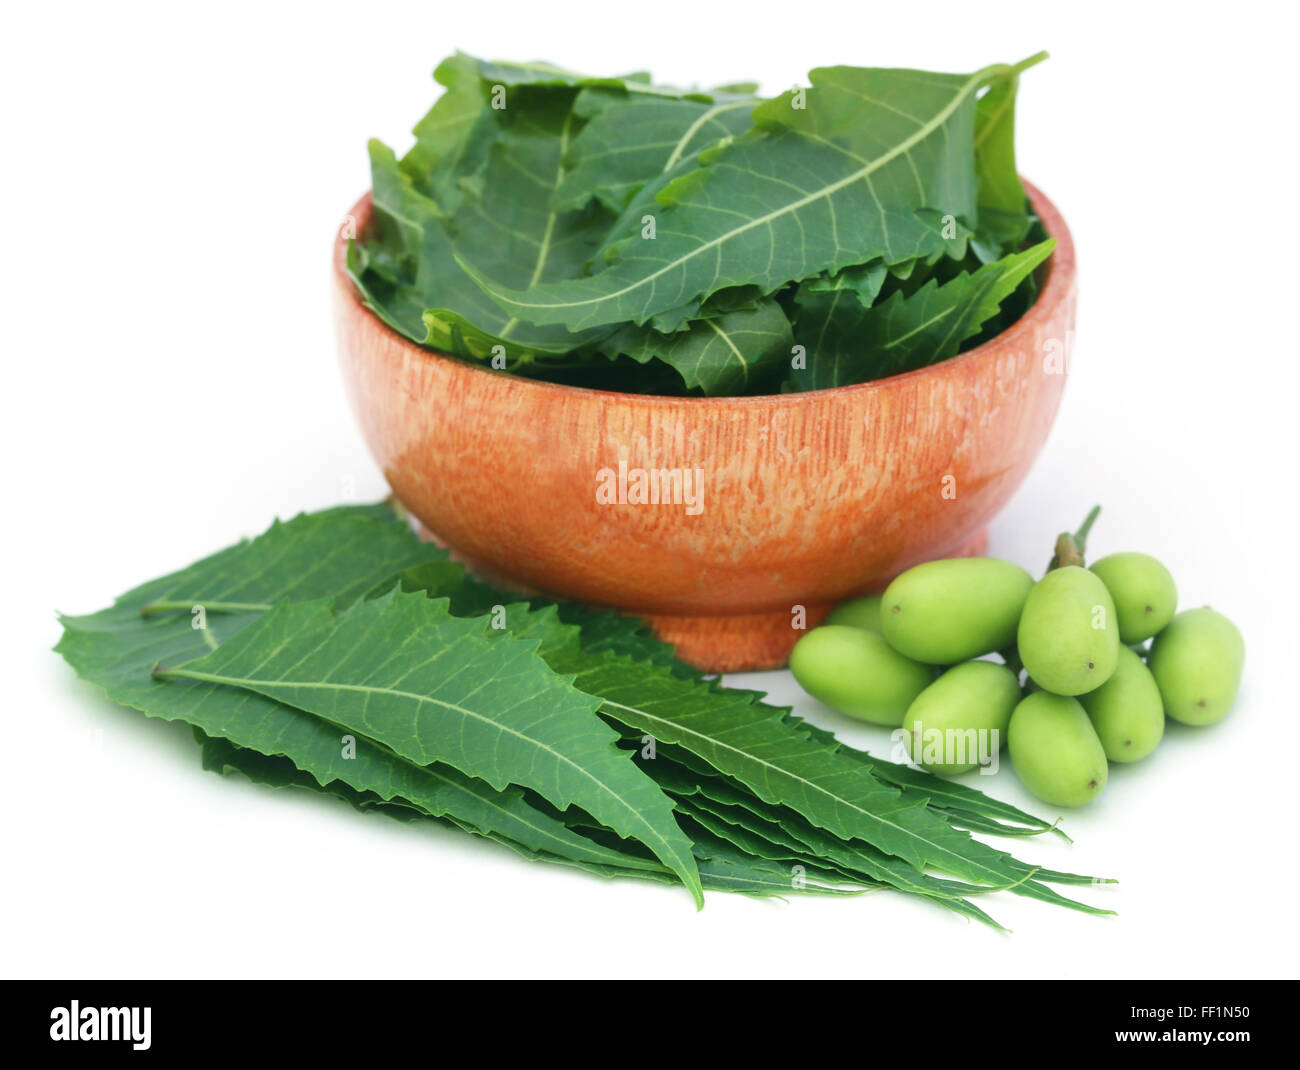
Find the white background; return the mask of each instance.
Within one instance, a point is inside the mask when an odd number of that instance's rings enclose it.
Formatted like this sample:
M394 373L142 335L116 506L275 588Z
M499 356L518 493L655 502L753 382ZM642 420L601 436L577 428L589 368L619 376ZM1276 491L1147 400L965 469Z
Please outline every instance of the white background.
M7 10L3 79L3 417L5 488L3 633L5 733L0 970L9 975L142 976L635 975L650 976L1295 976L1297 795L1296 584L1297 306L1292 34L1261 6L1239 3L1210 16L1198 5L891 4L487 3L304 5L23 5ZM1103 501L1091 549L1152 551L1174 570L1186 605L1209 602L1238 621L1248 643L1246 682L1236 711L1213 729L1177 730L1141 767L1116 770L1102 798L1066 820L1075 846L1048 837L1015 844L1022 856L1057 867L1120 877L1122 885L1084 894L1121 912L1103 920L1000 894L984 904L1016 933L1002 936L895 894L784 903L715 895L698 915L684 892L530 865L468 836L358 816L340 804L202 774L188 731L105 703L54 655L55 611L90 612L133 585L265 528L271 518L385 492L347 410L335 368L328 300L330 246L337 221L368 183L365 140L375 135L404 150L409 127L433 99L432 66L454 48L498 58L545 59L602 74L648 68L666 82L760 80L768 93L790 87L812 66L840 63L967 70L1049 49L1054 58L1023 78L1018 123L1021 169L1051 195L1073 228L1081 266L1080 334L1057 427L1029 480L992 528L992 552L1040 570L1055 534ZM884 747L884 737L803 702L784 672L758 683L855 743ZM1009 770L977 785L1040 812Z

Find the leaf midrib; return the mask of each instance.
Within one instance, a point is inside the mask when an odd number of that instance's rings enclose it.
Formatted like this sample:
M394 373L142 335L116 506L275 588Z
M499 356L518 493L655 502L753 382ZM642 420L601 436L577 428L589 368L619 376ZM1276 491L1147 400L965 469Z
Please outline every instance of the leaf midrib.
M733 355L740 368L743 383L748 384L748 367L745 362L743 355L727 333L720 328L713 320L704 320L708 325L722 341L727 348ZM696 372L703 361L702 355L701 360L696 362Z
M690 125L678 141L667 161L662 169L661 174L666 173L676 165L685 149L699 129L707 122L724 112L747 106L754 107L758 102L753 100L744 100L723 104L716 104L701 115Z
M536 285L544 271L545 265L550 253L557 216L555 210L549 210L536 261L528 286L530 288ZM559 147L555 177L551 189L558 189L563 181L566 171L563 161L568 150L572 112L566 114L560 132ZM512 317L499 332L499 338L505 340L520 321L517 317Z

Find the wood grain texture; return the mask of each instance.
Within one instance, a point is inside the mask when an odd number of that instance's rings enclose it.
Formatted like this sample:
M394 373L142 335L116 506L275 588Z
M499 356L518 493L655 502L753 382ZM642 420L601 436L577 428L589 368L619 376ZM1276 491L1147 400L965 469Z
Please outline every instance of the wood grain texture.
M925 369L865 384L797 394L741 398L649 397L552 385L499 373L426 350L391 331L362 305L344 268L346 237L337 239L333 255L337 339L344 382L366 441L398 499L437 537L472 562L527 588L647 615L689 662L727 671L781 664L798 634L788 626L794 604L820 616L834 603L877 588L912 563L965 552L1021 483L1046 440L1064 389L1076 304L1075 252L1065 222L1044 195L1029 185L1030 196L1049 234L1058 239L1038 301L1014 327L974 350ZM623 461L631 468L703 471L702 511L689 516L684 505L599 504L598 473ZM349 213L363 229L371 212L367 195Z

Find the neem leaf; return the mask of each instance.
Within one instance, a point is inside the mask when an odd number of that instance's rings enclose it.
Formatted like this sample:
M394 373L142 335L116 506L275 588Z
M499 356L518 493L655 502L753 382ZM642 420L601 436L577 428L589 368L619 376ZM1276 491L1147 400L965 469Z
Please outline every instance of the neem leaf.
M380 141L373 139L367 145L371 165L372 203L375 210L381 213L399 239L392 247L401 251L405 276L419 268L425 233L437 224L444 209L416 186L413 178L401 168L393 151Z
M386 801L371 791L359 791L339 780L323 785L284 758L233 745L227 740L209 737L196 728L204 769L223 775L235 771L255 783L278 789L292 787L326 794L343 800L359 811L380 813L404 821L426 819L438 821L495 841L530 860L564 864L604 878L631 877L678 885L678 878L659 863L607 843L598 843L563 825L563 817L533 808L523 832L528 842L512 839L509 832L521 830L510 822L478 823L469 820L464 809L434 814L404 800ZM705 833L693 847L704 889L711 891L725 891L753 895L815 894L852 896L861 890L808 882L793 883L790 868L747 857ZM513 809L523 801L517 788L500 794ZM539 836L530 835L531 826L542 827L548 834ZM481 791L492 794L485 785L477 785Z
M968 75L838 67L812 71L812 89L791 91L754 109L755 130L737 141L702 154L701 166L660 190L655 237L629 236L611 249L612 263L593 277L517 289L471 269L479 285L512 314L536 323L561 323L574 329L654 319L659 330L674 330L710 294L727 287L753 285L768 293L791 281L879 258L887 264L946 251L947 243L917 211L929 207L966 219L975 218L976 190L972 147L975 95L989 81L1020 69L997 65Z
M405 801L387 800L370 790L357 790L337 780L324 785L294 765L292 761L281 755L269 755L237 745L224 738L208 736L201 728L193 727L193 734L199 746L202 769L224 777L230 772L238 772L253 783L274 788L296 787L341 798L360 812L382 814L405 822L433 816Z
M552 210L553 195L568 174L565 158L583 123L573 110L573 92L535 89L520 89L509 109L499 113L497 133L491 146L481 196L463 206L448 222L458 247L482 270L524 286L578 274L613 217L599 210L583 211Z
M200 653L208 648L199 632L214 629L227 638L276 602L330 597L341 608L364 596L384 578L425 561L441 550L419 542L387 503L342 507L275 521L263 535L236 544L180 570L140 586L118 598L113 607L87 617L64 617L65 624L80 628L114 628L121 619L144 618L150 623L166 620L182 624ZM203 607L203 623L193 619L196 608Z
M805 880L795 883L790 866L749 856L713 837L700 835L705 844L701 849L710 856L699 863L701 877L707 888L761 897L779 897L791 894L846 896L858 895L869 889L862 886L868 882L860 880L853 882L857 887L833 886L839 877L820 868L806 867Z
M792 850L809 852L849 873L870 878L898 889L943 899L952 899L999 890L997 886L980 886L937 878L861 842L845 841L827 833L786 808L767 806L755 797L717 777L696 777L696 789L691 793L700 805L731 822L738 824Z
M619 854L594 844L527 805L517 787L497 791L444 765L421 766L396 760L390 752L361 735L347 745L338 729L301 711L254 694L208 686L147 690L143 683L154 666L134 657L130 632L95 634L70 628L58 649L84 678L103 685L109 697L155 717L189 722L205 733L218 734L252 754L282 757L313 782L338 795L344 786L386 804L413 806L436 816L446 816L481 833L508 836L533 848L595 863L628 864ZM152 653L172 653L165 647L153 645Z
M994 81L984 95L977 101L974 139L975 167L978 180L978 227L973 247L983 261L990 262L1026 238L1030 225L1026 194L1017 170L1014 142L1015 102L1019 76L1012 75Z
M796 882L791 868L785 864L751 856L687 820L689 824L702 885L706 890L731 892L759 898L783 898L788 895L856 896L868 890L863 880L854 881L847 888L841 875L820 869L810 869L806 875L812 879ZM659 873L648 870L575 862L525 850L505 840L500 840L530 860L560 862L594 875L609 878L627 877L676 884L677 880L666 869Z
M993 261L1018 246L1032 220L1014 164L1014 101L1018 73L1043 57L962 76L912 71L828 68L812 72L812 86L754 106L751 85L704 92L653 86L645 73L597 79L542 63L493 63L457 53L434 72L446 91L415 128L416 144L400 162L383 146L371 145L375 216L369 231L348 249L347 265L363 300L386 323L417 342L496 367L555 382L645 393L753 393L789 345L772 309L754 310L764 294L775 294L796 324L794 341L823 351L821 376L792 375L787 390L890 373L861 364L857 317L879 294L912 296L934 274L942 285L955 265ZM998 316L985 321L981 339L1012 323L1036 296L1028 278ZM747 331L756 349L727 345L735 331ZM836 293L847 285L859 293L859 306ZM722 317L753 321L734 330Z
M765 894L833 890L843 876L905 888L985 921L981 911L960 899L976 888L920 872L928 863L975 883L1086 910L1040 883L1088 883L1089 877L1033 868L947 827L964 824L1001 834L980 815L1015 818L1020 813L972 791L906 769L873 769L874 761L747 691L720 688L683 667L634 620L574 607L528 607L467 576L441 550L420 543L389 507L348 507L296 519L135 590L102 613L67 619L59 649L78 672L118 700L154 716L188 721L204 734L208 765L242 768L257 780L314 788L399 817L418 810L496 840L531 858L563 862L593 873L667 879L668 873L590 805L610 801L598 790L566 807L565 777L525 761L517 739L497 745L462 723L476 710L546 738L552 753L593 749L588 770L610 760L652 794L638 812L682 844L690 832L701 885ZM249 659L267 647L255 671L278 677L263 687L292 693L293 705L204 676L202 667ZM486 620L449 618L446 601L392 592L376 576L393 568L407 586L424 582L449 591L463 613L503 606L505 630L488 629ZM894 835L934 863L876 849L859 837L832 831L825 819L881 831L860 817L865 803ZM637 770L590 711L596 708L635 744L647 733L659 739L659 758ZM453 701L461 715L400 708L387 684L378 698L357 699L370 680L397 676L397 687L418 689L415 705ZM446 751L497 776L491 785L430 758ZM160 679L150 669L201 655L217 643L218 651ZM826 887L790 887L792 859ZM679 827L662 789L691 804ZM509 782L515 778L551 793L550 801ZM892 775L906 786L900 792L878 782ZM581 707L588 720L575 722L564 712ZM624 806L618 815L644 833Z
M642 619L606 610L593 609L573 603L557 603L556 610L559 621L579 628L578 637L582 649L590 653L610 652L622 654L665 667L675 675L685 678L699 678L702 674L699 670L677 659L675 649L672 645L656 638L650 626ZM536 599L531 602L534 609L543 608L544 603Z
M649 625L640 618L620 613L537 597L529 600L528 607L535 612L522 625L532 628L532 622L545 620L543 611L550 610L561 624L571 626L562 632L560 641L567 642L576 637L583 650L595 653L606 651L623 654L667 668L675 675L685 678L700 678L700 671L678 660L672 645L655 638ZM449 598L453 612L458 616L480 616L500 607L504 611L521 596L494 587L470 575L461 563L450 560L446 551L425 544L437 557L402 571L371 592L375 596L386 594L396 581L405 591L420 591L433 598ZM547 623L538 628L535 635L544 642L553 637L551 624ZM514 617L507 613L507 619L514 622Z
M393 224L384 225L376 217L375 230L364 245L354 240L348 244L345 265L364 305L393 330L415 341L423 341L429 330L424 322L425 303L411 277L394 276L385 268L395 263L400 252L400 239L395 239Z
M760 692L732 687L722 688L674 658L671 647L655 639L638 619L563 603L534 599L530 607L511 603L511 596L466 575L463 565L445 560L406 571L408 590L419 590L421 581L430 597L450 597L453 613L479 614L491 606L500 607L509 633L539 642L538 653L561 673L585 659L587 670L617 679L620 670L608 662L638 661L718 693L725 702L748 704L759 718L778 721L788 732L783 742L806 741L865 766L876 779L900 789L900 803L930 808L933 814L962 830L959 835L965 839L968 812L999 822L994 834L1010 835L1051 830L1054 825L970 787L878 758L844 744L831 733L793 715L789 709L769 706ZM970 840L973 852L1000 870L1001 880L992 887L1010 887L1019 894L1091 912L1108 913L1062 897L1040 883L1084 884L1106 883L1099 878L1038 867ZM693 770L707 794L720 799L716 787L724 774L692 752L660 741L659 752L672 754L675 762ZM786 809L779 821L788 828L795 828L802 841L824 834L795 809ZM661 763L645 767L672 795L674 788ZM742 802L755 813L767 815L769 805L751 795ZM601 712L618 720L618 710L604 706ZM967 888L963 885L947 882L949 893ZM592 683L598 676L583 677Z
M809 858L819 859L823 868L834 859L836 853L820 854L808 845L785 833L779 824L765 821L743 808L729 808L717 805L704 797L698 797L679 805L695 821L715 835L731 842L744 853L756 857L807 866ZM981 909L960 896L949 894L934 894L922 891L917 883L904 878L884 881L886 886L919 895L959 914L978 920L997 929L1003 928ZM835 863L835 870L847 878L874 885L882 883L866 875L864 869L857 870ZM911 869L894 859L893 868L901 872ZM931 880L935 886L945 883L918 873L920 880ZM994 889L982 888L973 891L987 892Z
M801 285L794 295L795 315L791 338L803 351L804 367L792 367L787 382L797 381L805 377L809 366L816 365L818 381L831 380L850 381L851 371L840 366L861 361L861 354L842 334L848 324L851 339L854 327L859 327L889 273L882 263L876 262L873 270L847 269L829 279L819 277Z
M573 114L573 92L522 88L516 91L511 107L502 113L483 173L481 195L465 201L445 225L449 240L443 248L425 248L419 285L429 300L425 321L430 331L429 342L436 345L445 331L460 334L446 342L451 351L483 359L499 344L508 364L538 353L566 353L583 348L606 331L579 336L554 326L539 328L505 313L485 296L457 265L454 256L474 265L474 269L525 287L577 276L598 245L613 217L597 204L569 212L552 209L552 196L566 177L565 155L581 121Z
M517 787L499 792L444 765L421 766L401 761L364 735L357 735L350 754L335 725L255 693L203 684L168 684L153 677L154 667L196 659L262 617L268 607L287 598L333 596L335 606L352 604L377 582L379 576L439 550L419 543L387 506L339 508L275 523L266 534L222 551L187 568L134 589L109 608L88 616L61 618L65 631L56 649L81 677L101 688L110 699L160 719L187 721L208 736L269 756L282 756L320 785L341 785L387 802L405 802L433 814L450 816L481 831L501 833L533 848L598 862L618 862L618 855L569 833L561 822L546 819L526 803ZM190 612L201 605L203 620Z
M457 248L466 249L507 274L525 280L566 272L591 253L583 243L598 236L591 210L561 218L550 213L546 165L559 167L560 141L536 135L538 127L557 117L553 105L543 103L501 131L493 152L513 154L509 163L487 168L482 198L467 201L452 219L445 218L439 205L423 194L400 166L391 149L379 142L371 142L372 194L379 234L397 234L416 272L397 284L365 272L368 264L361 254L349 259L349 268L368 304L411 339L459 356L487 360L499 344L510 365L537 355L563 356L602 335L578 336L561 327L536 328L514 319L486 296L456 262ZM482 207L485 202L500 211L495 217ZM419 308L418 327L412 321L412 310Z
M616 111L631 110L639 120L662 109L689 117L678 137L698 126L683 148L716 140L719 126L708 118L713 108L730 109L731 97L717 103L627 79L588 79L542 65L490 64L459 54L439 66L436 76L448 90L416 128L417 144L401 161L379 143L371 143L377 250L366 260L371 240L348 263L366 300L390 324L421 343L479 361L498 357L497 367L516 368L533 360L575 353L609 331L576 334L554 326L540 328L504 313L456 265L457 254L477 270L513 286L526 287L580 275L615 218L585 194L573 195L589 175L571 181L566 160L572 154L592 164L579 145L594 102L611 103ZM381 270L386 234L395 224L414 267L400 276ZM663 152L621 166L650 166L641 181L658 173L676 147L672 142ZM494 83L510 92L487 104ZM562 185L572 203L556 196ZM576 107L575 101L589 101L587 109ZM419 327L412 310L420 307Z
M610 355L623 354L643 363L656 358L676 369L688 389L701 389L705 395L735 395L747 393L766 380L790 355L793 340L790 323L780 305L772 299L763 299L755 305L692 321L687 328L671 334L663 334L648 327L627 327L600 345L601 350Z
M717 91L686 90L652 84L648 73L640 72L618 76L593 76L567 70L546 62L477 61L480 77L489 84L507 87L525 85L580 88L591 87L621 90L631 94L672 97L689 97L708 102L714 100L714 94L724 92L725 88Z
M998 927L986 913L964 900L966 895L990 893L1000 888L977 886L935 878L906 863L862 844L845 842L816 828L786 808L767 806L751 794L716 777L694 773L663 777L657 767L670 763L656 761L653 774L661 785L677 798L687 800L688 812L708 829L764 858L800 860L812 856L822 865L831 865L848 877L924 896L964 915ZM717 820L725 821L727 828L718 827Z
M626 726L698 757L712 770L743 785L765 803L789 807L812 824L846 840L858 839L917 868L933 867L970 883L1009 887L1018 894L1089 912L1104 912L1060 895L1037 880L1024 879L1035 870L951 827L941 815L928 810L926 799L908 795L876 779L865 767L784 721L787 711L758 703L755 693L718 687L713 682L679 678L664 667L608 653L595 654L582 650L573 629L559 622L549 610L520 612L524 607L508 607L504 620L511 635L538 641L538 654L577 689L602 700L600 713Z
M657 863L596 842L567 827L561 819L531 806L517 786L497 791L444 765L423 768L398 760L366 739L357 742L355 755L339 765L347 769L346 777L322 781L316 775L297 766L292 754L267 753L217 737L209 737L197 726L195 731L202 748L203 768L222 774L233 768L253 781L273 787L298 787L333 795L364 811L376 811L404 820L422 816L449 821L466 831L496 839L507 839L525 849L588 864L650 870L663 868ZM278 707L270 720L311 719L310 715L254 695L250 714ZM333 750L340 751L338 731L329 729ZM371 786L358 788L357 781Z
M475 133L488 107L488 100L480 74L481 62L460 52L439 63L434 73L434 79L444 87L444 92L412 130L417 140L401 161L402 170L430 196L436 198L446 212L453 208L459 195L458 190L465 179L478 170L478 163L473 162L478 144Z
M843 754L867 766L877 778L901 788L905 795L926 800L953 825L973 832L978 831L1007 836L1035 835L1052 831L1068 841L1069 837L1054 824L958 782L935 776L917 768L879 758L845 744L831 733L807 722L787 711L785 721L793 728L837 749Z
M795 341L807 348L806 368L792 370L786 380L787 390L805 391L862 382L924 367L957 354L963 342L978 333L983 322L998 314L1000 305L1034 269L1047 258L1056 242L1053 238L941 284L934 277L909 296L900 291L868 308L844 299L827 314L823 312L810 320L795 319Z
M674 820L672 802L615 746L617 735L593 715L602 702L571 686L536 655L536 643L508 637L489 638L487 619L451 617L447 602L396 590L382 598L359 603L339 614L326 601L280 604L204 658L157 671L158 678L192 680L255 692L313 714L346 731L356 731L415 764L443 763L500 790L513 783L534 789L557 808L579 805L619 835L642 842L703 901L690 843Z
M819 275L800 284L796 292L795 302L802 304L808 302L814 294L837 294L843 292L850 292L857 296L864 306L869 307L879 294L890 272L881 261L873 261L868 263L850 266L833 275ZM906 261L905 265L911 265L915 261ZM904 265L895 265L898 269Z
M578 98L574 111L587 121L573 141L567 157L567 173L555 191L552 204L559 211L577 210L596 198L617 215L644 184L719 141L739 135L751 127L750 113L757 102L750 94L737 98L722 94L712 102L689 98L660 97L588 88Z
M922 796L941 807L950 808L945 812L959 811L973 813L991 820L1010 821L1036 832L1048 831L1052 824L1011 805L958 782L944 779L900 763L890 762L840 743L831 736L830 741L837 743L841 752L867 766L876 777L916 796Z
M372 219L366 234L349 242L346 259L347 270L365 305L390 327L419 343L429 335L423 317L429 301L416 276L430 270L421 265L427 248L426 233L432 240L444 236L438 218L439 206L416 188L411 177L402 170L392 150L375 139L368 144L372 181ZM444 253L451 255L449 244Z
M629 96L678 96L680 91L650 85L647 75L633 75L611 78L593 78L565 71L548 64L523 64L486 61L459 52L440 63L433 78L446 89L413 130L417 142L401 161L402 169L449 214L458 208L466 194L474 194L480 185L497 128L519 107L520 99L515 90L528 94L538 87L576 90L585 84ZM563 96L573 99L572 91Z
M634 646L626 640L617 651L584 649L575 628L562 622L550 606L537 611L518 605L505 607L504 622L511 635L537 641L539 656L581 690L605 700L600 713L656 740L658 745L675 745L697 759L706 776L725 775L754 793L762 803L787 807L812 825L847 840L860 840L919 869L932 866L961 879L1091 913L1110 913L1060 895L1041 882L1088 883L1091 878L1034 867L986 845L949 824L943 811L930 809L927 793L893 787L871 774L872 757L843 747L834 736L792 717L788 710L765 705L757 692L722 687L698 677L677 675L654 654L642 661L623 654ZM967 810L985 811L1040 824L1039 820L964 787L898 766L900 783L951 789ZM443 591L455 598L456 583L442 571Z
M932 867L972 883L1007 886L1021 879L1030 868L950 827L940 816L928 812L924 800L911 799L874 778L865 768L827 747L793 733L781 721L782 713L705 683L678 680L657 669L606 656L601 660L546 654L555 671L574 672L574 687L604 698L603 713L662 742L675 744L699 756L717 771L741 782L764 802L788 806L819 827L845 839L859 839L918 868ZM1026 881L1012 889L1020 894L1088 911L1095 909L1068 900L1036 881Z

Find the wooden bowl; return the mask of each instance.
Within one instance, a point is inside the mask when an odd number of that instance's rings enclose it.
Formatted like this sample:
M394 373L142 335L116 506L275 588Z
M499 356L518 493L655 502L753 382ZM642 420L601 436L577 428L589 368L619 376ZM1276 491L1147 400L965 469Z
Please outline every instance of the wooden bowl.
M901 570L927 559L985 552L985 527L1021 483L1048 435L1063 391L1076 305L1075 252L1065 222L1047 198L1030 185L1030 197L1048 232L1058 240L1039 299L1022 319L988 343L928 368L869 383L791 395L704 399L643 396L554 385L500 373L422 348L391 330L363 306L344 268L348 232L361 233L372 214L368 195L355 205L334 250L337 338L344 381L365 440L396 496L435 537L477 570L516 587L640 614L691 663L715 672L782 666L802 624L813 626L840 600L879 589ZM630 502L598 500L598 486L616 484L621 461L629 472L702 471L700 506Z

